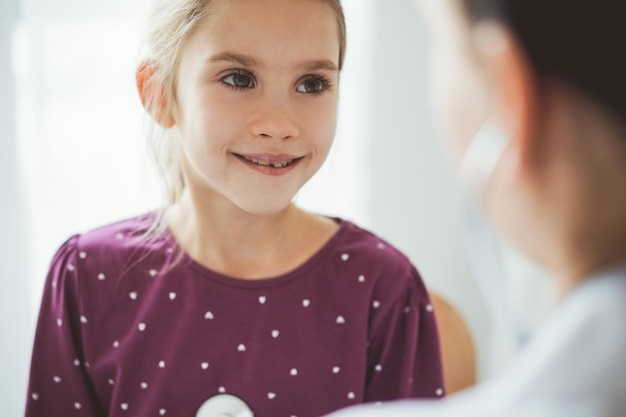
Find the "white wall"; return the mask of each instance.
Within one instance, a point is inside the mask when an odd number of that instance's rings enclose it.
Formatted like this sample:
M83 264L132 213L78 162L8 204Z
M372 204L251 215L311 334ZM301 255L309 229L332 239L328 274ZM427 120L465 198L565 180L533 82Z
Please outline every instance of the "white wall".
M18 175L15 112L15 95L12 63L8 58L11 54L12 38L11 34L18 17L19 5L17 0L3 0L0 4L0 269L0 416L18 416L23 413L22 409L25 402L25 394L31 337L28 312L28 292L27 267L25 252L25 230L20 182Z

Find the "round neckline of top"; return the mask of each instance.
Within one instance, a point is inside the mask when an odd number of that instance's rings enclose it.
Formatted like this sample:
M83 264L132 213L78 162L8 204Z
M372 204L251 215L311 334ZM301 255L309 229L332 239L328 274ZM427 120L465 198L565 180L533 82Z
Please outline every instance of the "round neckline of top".
M203 265L192 257L180 246L168 227L165 228L164 235L167 245L174 248L174 257L181 256L181 264L186 266L203 276L214 281L227 286L252 289L277 287L295 280L317 266L326 255L329 252L336 246L348 229L352 227L352 223L346 220L334 217L329 218L336 222L339 227L325 244L316 252L303 263L294 269L283 274L277 276L258 279L246 279L233 277L213 270Z

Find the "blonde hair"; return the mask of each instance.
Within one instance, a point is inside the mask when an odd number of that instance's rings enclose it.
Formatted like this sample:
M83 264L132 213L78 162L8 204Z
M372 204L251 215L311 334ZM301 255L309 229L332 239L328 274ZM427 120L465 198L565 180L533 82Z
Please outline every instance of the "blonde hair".
M214 0L153 0L152 10L148 21L144 49L144 65L149 65L151 74L146 82L152 84L145 90L153 92L145 100L144 106L149 109L159 109L160 114L170 115L175 96L177 69L183 47L198 25L210 12L210 7ZM178 142L172 138L172 129L165 129L158 127L153 117L148 128L148 145L164 184L166 200L168 205L175 203L181 195L185 186L180 164ZM340 0L317 0L331 7L336 17L340 47L338 66L342 69L346 48L346 31L345 18Z

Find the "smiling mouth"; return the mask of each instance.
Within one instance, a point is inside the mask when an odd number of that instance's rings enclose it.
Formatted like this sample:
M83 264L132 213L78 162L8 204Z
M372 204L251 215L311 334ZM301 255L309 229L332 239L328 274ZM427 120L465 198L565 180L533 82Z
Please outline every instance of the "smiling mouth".
M265 167L269 167L278 169L285 168L296 162L301 161L302 157L297 158L281 159L271 159L259 158L237 154L233 154L243 160L259 166Z

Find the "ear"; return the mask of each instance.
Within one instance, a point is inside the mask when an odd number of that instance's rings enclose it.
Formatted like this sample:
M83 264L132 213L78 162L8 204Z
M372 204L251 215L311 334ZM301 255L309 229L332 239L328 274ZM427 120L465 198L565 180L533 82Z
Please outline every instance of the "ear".
M166 129L173 127L175 122L172 116L168 111L168 103L161 82L156 75L157 73L157 65L152 61L144 61L139 66L136 73L136 82L142 105L160 126Z
M540 105L538 80L535 72L526 53L515 36L502 25L491 23L481 23L475 28L474 39L477 53L487 72L492 92L494 109L493 113L498 122L511 136L511 144L515 147L517 162L526 165L532 161L538 142L537 130L539 126Z

